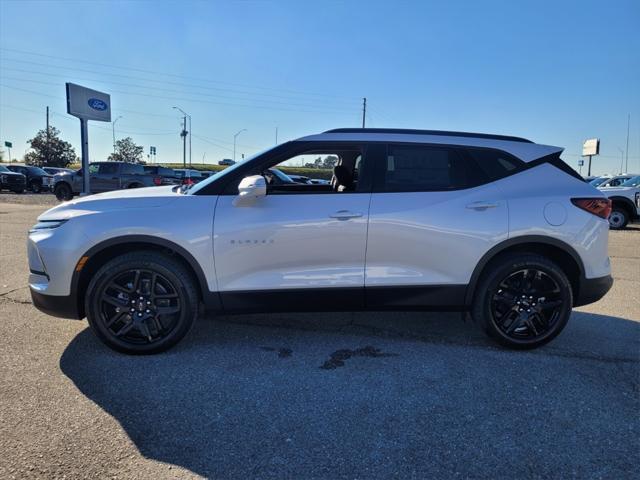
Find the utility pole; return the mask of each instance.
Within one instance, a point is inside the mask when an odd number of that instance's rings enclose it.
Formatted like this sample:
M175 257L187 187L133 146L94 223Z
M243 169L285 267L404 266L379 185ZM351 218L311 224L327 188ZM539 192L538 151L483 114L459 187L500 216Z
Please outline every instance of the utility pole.
M46 159L46 164L49 165L50 153L50 143L49 122L49 106L47 106L46 109L46 136L47 140Z
M205 162L206 152L205 151L202 157L202 163L204 166Z
M278 127L275 127L275 143L277 146L278 142Z
M235 163L236 155L236 140L239 134L248 130L244 129L243 129L234 134L233 151L233 160Z
M629 140L630 120L630 112L628 115L627 138L626 139L626 152L625 171L626 174L629 170L628 169L628 158L629 144Z
M189 116L189 165L191 168L192 160L192 145L191 140L192 136L191 131L192 131L191 122L191 116Z
M367 100L365 96L363 99L363 104L362 123L362 128L365 128L366 108L366 106Z
M187 123L187 119L186 114L183 118L183 129L180 134L180 135L183 139L183 167L186 168L186 143L187 129L186 131Z

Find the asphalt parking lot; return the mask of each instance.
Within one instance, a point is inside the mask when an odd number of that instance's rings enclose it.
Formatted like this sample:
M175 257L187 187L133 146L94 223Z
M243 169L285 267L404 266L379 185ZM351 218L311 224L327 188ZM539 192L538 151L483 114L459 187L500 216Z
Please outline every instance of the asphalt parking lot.
M24 239L28 228L52 197L0 195L0 478L51 477L88 478L319 478L637 478L640 447L640 227L611 233L610 247L615 285L603 300L575 311L566 330L552 344L532 352L513 352L497 347L459 314L390 313L253 315L202 319L178 347L163 355L134 358L111 352L91 334L85 321L60 320L40 313L30 305Z

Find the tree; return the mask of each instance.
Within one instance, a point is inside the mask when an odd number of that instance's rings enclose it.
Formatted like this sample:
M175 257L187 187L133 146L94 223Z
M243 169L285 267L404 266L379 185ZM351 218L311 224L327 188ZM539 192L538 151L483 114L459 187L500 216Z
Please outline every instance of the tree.
M49 127L48 134L46 129L40 130L33 139L28 140L32 150L25 154L24 159L25 163L29 165L39 166L66 167L70 164L77 162L77 157L74 149L70 143L65 141L60 138L60 131L54 127Z
M126 137L126 138L116 141L115 148L116 152L109 155L108 160L115 161L119 161L131 163L142 163L144 148L143 146L136 145L133 141L131 137Z
M333 155L330 155L326 156L323 162L323 168L328 169L332 169L336 166L339 159L337 156Z

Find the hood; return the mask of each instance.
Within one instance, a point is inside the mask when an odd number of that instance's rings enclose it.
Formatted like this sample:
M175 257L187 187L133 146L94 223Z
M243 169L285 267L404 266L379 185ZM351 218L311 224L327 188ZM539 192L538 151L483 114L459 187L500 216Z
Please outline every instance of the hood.
M173 191L175 186L161 186L144 188L120 190L81 197L71 201L63 203L39 215L38 220L55 220L68 219L77 216L109 211L122 210L142 209L160 207L169 203L176 199L180 194Z

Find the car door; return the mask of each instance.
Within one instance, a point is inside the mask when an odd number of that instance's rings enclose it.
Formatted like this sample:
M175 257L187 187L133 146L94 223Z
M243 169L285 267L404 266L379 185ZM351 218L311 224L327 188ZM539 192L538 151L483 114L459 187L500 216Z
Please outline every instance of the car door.
M249 206L233 206L238 191L218 197L214 222L214 251L215 267L221 299L225 310L332 310L362 308L364 304L364 270L370 190L370 185L360 182L352 191L335 191L329 186L291 184L270 189ZM265 171L273 165L266 163L259 171Z
M120 188L120 183L119 170L120 164L113 162L103 162L96 165L98 166L97 172L92 171L90 165L91 179L91 186L92 192L96 193L116 190Z
M415 144L389 144L385 156L377 162L376 178L371 201L368 234L365 283L366 303L368 308L438 306L453 307L462 305L467 284L478 261L497 242L508 237L508 217L507 204L497 184L489 181L474 160L453 147Z

